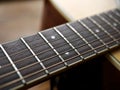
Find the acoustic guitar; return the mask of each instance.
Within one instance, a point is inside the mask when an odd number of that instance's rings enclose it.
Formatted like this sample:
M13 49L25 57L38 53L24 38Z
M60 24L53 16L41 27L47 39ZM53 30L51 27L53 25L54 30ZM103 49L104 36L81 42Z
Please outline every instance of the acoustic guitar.
M39 83L51 78L51 77L82 63L104 54L107 54L109 57L112 58L116 56L119 57L119 55L112 53L115 56L110 56L112 55L107 53L120 47L120 10L116 8L105 11L104 11L98 14L75 20L69 20L69 22L47 29L30 36L26 37L20 37L20 39L11 42L7 42L2 44L0 44L0 90L19 89L27 89L27 88L32 86L39 82ZM118 59L114 59L117 64L116 66L119 66L120 61Z

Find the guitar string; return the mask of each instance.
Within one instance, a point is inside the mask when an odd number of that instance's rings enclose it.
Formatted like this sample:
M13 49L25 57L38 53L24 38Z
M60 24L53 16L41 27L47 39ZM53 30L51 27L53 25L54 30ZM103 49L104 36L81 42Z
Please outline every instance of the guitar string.
M115 10L112 10L112 12L119 17L120 17L119 12L118 11L114 11L119 9L115 9ZM9 56L11 56L18 53L18 54L23 51L28 49L23 49L25 50L22 50L16 53L14 53ZM0 59L2 58L6 58L4 57L0 57ZM109 14L109 13L108 12L108 14ZM117 13L118 14L116 14L116 13ZM106 22L106 24L107 24L107 23ZM41 43L41 45L42 45L42 44ZM44 44L43 43L43 45L44 45Z
M46 49L46 51L47 51L47 50ZM23 57L23 59L24 59L24 58Z
M35 56L32 55L30 56L29 57L18 60L15 62L14 61L15 64L20 62L21 61L26 60L24 59L28 59ZM71 50L72 50L74 49L69 49L69 50L59 53L62 54ZM8 67L8 66L12 64L6 64L8 65L4 65L2 68ZM83 46L88 44L82 44L82 45L78 47L78 48ZM97 40L93 40L92 42L91 40L91 43L96 41ZM40 53L36 54L37 55L41 54L41 51ZM64 45L69 45L65 43ZM54 55L54 56L58 56L59 55ZM42 53L46 53L44 52L42 52ZM50 48L49 50L51 50ZM51 56L53 57L53 55ZM79 40L79 39L78 38L78 40ZM43 61L43 60L42 59L42 61ZM1 76L0 75L0 77L1 77Z
M42 47L43 46L47 44L45 43L37 44L36 42L36 44L32 46L32 49L36 48L40 46ZM17 54L21 53L28 50L28 48L27 48L25 49L24 49L15 53L9 55L10 57ZM50 43L53 43L57 41L63 39L61 38L57 39L56 39ZM71 34L70 36L69 33L68 33L65 35L69 34L67 35L69 36L65 36L69 38L72 36L71 35L73 35L74 37L75 34ZM4 59L6 57L4 56L2 57L0 57L0 59ZM90 37L92 36L87 36ZM57 35L56 33L55 35ZM86 36L85 38L87 38ZM31 42L30 41L30 43L31 43Z
M30 64L30 65L25 67L19 68L19 70L27 68L35 64L39 63L40 62L36 62L32 64ZM54 56L46 58L41 61L45 61L51 59L49 58L53 58L58 55L54 55ZM4 77L10 73L15 72L13 71L8 73L2 76L0 76L0 78L4 78L2 77L5 76ZM83 53L81 53L81 55L89 51L92 51L90 50L87 51ZM99 47L104 46L105 45L102 45L95 48L95 49ZM64 52L63 52L59 54L64 54ZM114 42L113 40L112 42ZM86 43L85 45L87 45ZM71 50L73 50L72 48ZM92 42L91 41L91 43L92 43ZM107 42L107 44L108 44L108 43ZM81 45L81 47L82 47L82 46ZM79 47L78 46L78 48L79 48Z
M33 55L31 55L27 57L18 60L20 60L14 61L15 65L17 62L23 61L24 59L27 59L32 57L34 57ZM39 53L38 53L36 55L39 55L44 53L48 51L51 51L51 48L50 49L47 49ZM75 42L75 41L80 40L82 38L72 39L71 43ZM59 46L55 48L58 48L65 45L69 45L67 43L64 43L64 44L59 44ZM3 67L4 68L8 66L11 65L10 63L2 66L1 68ZM105 34L101 35L104 40L107 37ZM98 39L96 38L97 40L94 40L89 42L90 45L93 42L97 41ZM87 45L87 44L83 44L80 47L84 46L84 45ZM117 33L113 33L113 35ZM82 40L85 43L84 41ZM105 36L104 35L105 35ZM104 36L104 37L103 37ZM53 46L54 46L54 45Z
M21 51L17 52L18 53L28 49L21 50ZM13 55L17 53L13 53ZM116 14L119 17L115 12L114 14ZM107 23L106 23L107 24ZM12 54L11 54L12 55ZM0 58L1 58L1 57Z
M49 58L54 58L54 57L59 55L55 55L50 57L43 59L45 60L41 60L41 61L45 61ZM59 54L64 54L64 53L72 50L74 49L69 49L69 50L62 52ZM21 61L25 60L26 58L22 58L24 59L18 60L18 61L17 64L18 63ZM2 67L3 68L7 67L12 64L8 64ZM88 44L84 44L80 46L77 48L82 47L83 47L83 46ZM34 57L32 54L30 57L27 57L29 58ZM90 42L92 43L96 41L95 39L94 41ZM37 55L41 54L39 53L37 54L35 55ZM1 75L0 78L2 77ZM16 62L13 63L15 63L16 64ZM32 64L34 64L33 62ZM79 40L79 39L78 38L78 40ZM66 45L67 45L67 44L66 43ZM51 50L51 49L50 48L50 50ZM39 62L38 61L38 63L39 63ZM26 67L27 67L27 66L26 65Z
M26 49L19 51L20 52L10 54L10 56L18 54L25 51L25 50L29 50L27 48ZM5 58L5 56L1 57L0 58L0 59ZM39 44L41 45L45 45L45 43L41 43L43 44ZM33 48L36 48L34 45ZM95 27L94 25L93 29ZM118 17L119 17L119 16L118 15ZM104 22L104 21L103 20L103 22ZM107 23L106 24L107 26Z
M3 88L13 84L19 81L20 81L22 80L18 78L18 79L13 80L11 84L11 82L6 83L3 85L2 86L2 87L0 85L0 89L1 88ZM27 75L24 76L24 79L28 78L36 74L43 72L45 69L41 69L43 70L39 70L33 73L31 73ZM54 64L46 68L47 69L54 67L60 64L64 63L65 62L61 62ZM75 56L67 59L64 61L68 61L75 58L79 57L81 55L77 55ZM96 48L96 49L101 47L105 45L102 45ZM109 42L112 43L114 41ZM91 50L87 52L93 51ZM84 54L86 53L85 51Z
M10 57L12 56L23 52L29 50L27 48L26 49L23 49L22 50L15 53L13 53L9 55ZM42 43L38 45L37 43L31 47L34 49L35 48L40 46L43 46L46 45L46 43ZM70 35L69 33L66 33L67 36L66 37L68 37L68 38L71 37L71 35L75 35L75 33ZM52 43L56 41L61 40L61 38L58 39L56 39L50 43ZM0 59L4 59L5 58L5 56L2 57L0 57ZM90 35L86 36L85 38L90 37ZM94 26L93 28L97 26ZM85 31L82 31L81 33ZM54 34L57 35L57 34ZM11 49L11 48L8 48ZM106 23L107 24L107 23ZM68 35L67 34L68 34ZM30 42L31 43L31 42Z
M25 49L24 49L15 53L13 53L9 55L10 57L14 55L16 55L23 52L28 50L28 48L27 48ZM46 45L46 43L43 43L37 46L37 42L35 46L34 44L32 47L32 49L37 48L37 47ZM51 42L51 43L55 42L62 39L60 39L59 37L59 39L55 39L55 41ZM0 59L5 59L7 57L4 56L2 57L0 57ZM69 37L67 38L72 37L70 36L75 34L73 34L66 36ZM90 37L92 36L89 35L84 38ZM112 34L115 33L113 30L113 33L111 31ZM94 28L94 27L93 26L93 28ZM67 34L68 34L68 33L67 32Z
M58 40L59 39L55 40L54 42ZM86 37L88 37L87 35ZM27 48L26 50L28 50ZM46 51L48 51L47 49ZM10 56L12 56L11 54ZM67 34L68 34L68 33L67 32ZM74 34L73 33L73 35L74 35ZM71 35L70 34L70 36L71 36ZM44 43L44 45L45 45L45 44ZM36 47L35 46L35 48L36 48ZM34 49L34 48L33 47L33 49ZM22 49L22 51L23 51L23 50ZM20 52L21 52L21 51L20 50ZM17 52L17 54L18 54L18 53ZM15 53L15 55L16 55L16 54ZM0 57L0 59L1 59L1 58Z

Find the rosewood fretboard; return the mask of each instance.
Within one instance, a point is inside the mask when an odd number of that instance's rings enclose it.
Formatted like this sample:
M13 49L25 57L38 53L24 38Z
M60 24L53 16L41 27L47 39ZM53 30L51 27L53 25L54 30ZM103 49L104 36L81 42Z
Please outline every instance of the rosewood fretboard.
M106 52L120 45L120 10L116 9L115 9L107 12L106 12L79 20L72 22L67 23L45 30L37 33L37 34L27 37L21 38L18 40L0 45L0 90L16 89L25 87L25 86L35 82L37 81L41 81L46 78L47 78L56 73L62 70L64 70L83 61L91 58Z

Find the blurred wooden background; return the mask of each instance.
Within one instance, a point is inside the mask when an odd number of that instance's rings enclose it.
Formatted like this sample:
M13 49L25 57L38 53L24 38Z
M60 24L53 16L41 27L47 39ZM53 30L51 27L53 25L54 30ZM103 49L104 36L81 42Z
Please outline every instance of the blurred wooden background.
M17 39L18 37L22 37L30 35L35 33L39 31L40 30L41 30L42 14L44 5L43 2L45 0L29 0L31 1L25 0L27 1L5 2L1 2L0 5L0 43L2 43L8 41Z
M18 0L20 1L14 0L6 0L10 2L6 2L5 1L5 0L1 0L0 1L0 43L4 43L12 40L12 41L19 38L19 37L23 37L31 35L35 33L36 33L41 30L43 10L44 4L44 0ZM39 87L39 90L50 90L49 81L45 81L47 82L41 83L41 84L29 89L30 90L38 90ZM2 1L3 1L5 2L1 2ZM11 1L13 2L11 2L9 1Z

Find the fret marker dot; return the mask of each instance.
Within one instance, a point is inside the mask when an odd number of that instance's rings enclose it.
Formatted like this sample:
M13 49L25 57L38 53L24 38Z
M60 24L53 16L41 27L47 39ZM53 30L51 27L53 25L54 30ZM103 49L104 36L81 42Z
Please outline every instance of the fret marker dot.
M101 31L98 29L96 29L95 32L97 32L97 33Z
M0 66L1 69L3 67L1 66Z
M117 24L115 23L112 24L115 26L117 26Z
M64 53L67 55L69 55L69 52Z
M51 39L55 39L56 37L55 36L51 36Z

